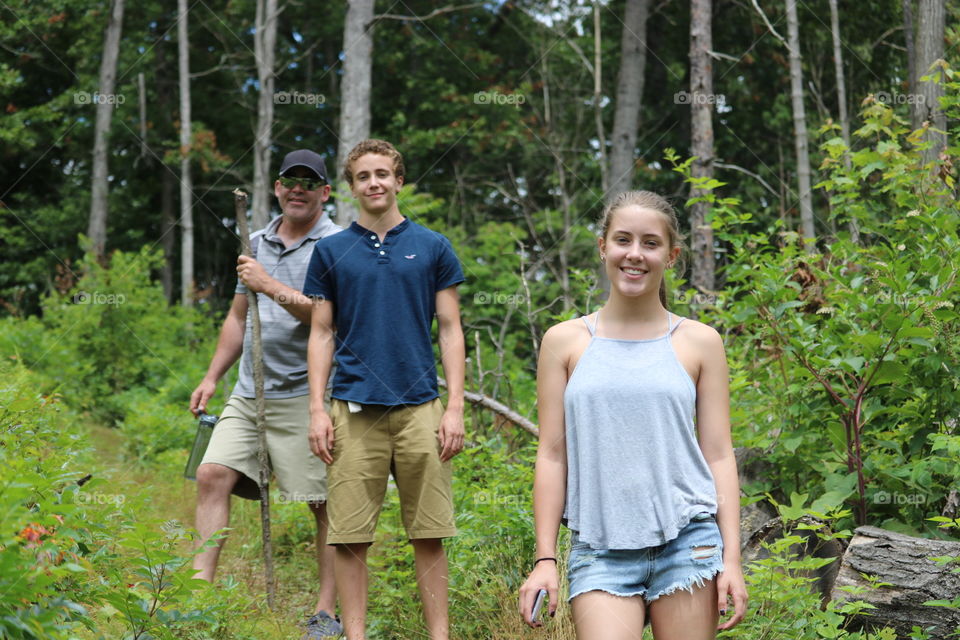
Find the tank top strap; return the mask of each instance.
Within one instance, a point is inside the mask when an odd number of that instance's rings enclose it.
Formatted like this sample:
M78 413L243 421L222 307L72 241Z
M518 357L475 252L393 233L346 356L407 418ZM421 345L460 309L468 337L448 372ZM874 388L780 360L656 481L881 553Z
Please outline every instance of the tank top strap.
M588 315L584 315L582 318L592 338L595 334L596 324L591 326L590 321L589 323ZM599 310L597 315L599 319Z
M671 335L675 330L683 321L685 318L681 316L677 316L668 312L668 331L667 335Z

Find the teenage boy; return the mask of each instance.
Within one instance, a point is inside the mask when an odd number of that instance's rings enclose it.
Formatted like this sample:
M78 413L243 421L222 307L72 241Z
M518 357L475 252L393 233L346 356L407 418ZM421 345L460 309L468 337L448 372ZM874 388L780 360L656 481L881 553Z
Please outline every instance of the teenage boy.
M380 140L367 140L355 146L345 161L344 176L359 206L359 219L342 233L319 241L314 249L303 290L314 302L308 357L311 419L309 439L312 451L329 465L330 525L328 541L336 547L335 568L345 633L350 640L364 640L368 577L365 555L373 539L389 476L392 472L399 494L404 527L414 549L418 584L427 628L432 639L448 639L448 567L442 539L455 535L450 460L464 448L463 391L465 356L456 286L464 280L459 262L447 238L405 218L398 209L397 196L405 178L402 156L390 143ZM448 386L448 406L444 409L439 399L431 333L434 315L437 319L439 348ZM335 354L337 363L329 415L324 408L323 396Z
M314 614L307 621L306 640L338 635L343 631L334 616L336 598L333 567L334 549L326 544L326 465L306 448L307 427L309 420L309 392L305 357L313 303L299 292L315 242L342 230L322 210L330 192L323 158L313 151L302 149L286 154L273 188L283 213L251 237L255 257L238 257L238 283L208 371L192 395L190 408L195 414L204 411L220 379L240 357L239 379L215 428L205 456L197 470L198 494L195 525L203 541L228 525L231 493L247 499L259 499L258 441L252 359L252 322L248 322L247 290L257 293L262 329L266 408L267 449L283 502L306 502L317 522L316 553L320 576L319 597ZM212 581L225 538L195 557L196 578Z

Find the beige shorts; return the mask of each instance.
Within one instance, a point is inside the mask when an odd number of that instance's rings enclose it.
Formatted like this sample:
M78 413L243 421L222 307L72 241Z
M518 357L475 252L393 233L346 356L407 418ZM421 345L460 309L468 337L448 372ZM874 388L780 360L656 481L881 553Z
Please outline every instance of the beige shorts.
M280 492L280 500L286 502L325 502L327 498L326 465L311 452L307 436L309 427L309 395L290 398L266 400L266 435L269 463ZM256 403L254 399L231 396L218 420L201 464L214 463L228 467L241 473L241 477L234 487L232 493L243 498L259 499L258 434L256 424Z
M389 407L365 404L358 413L351 413L346 402L333 398L330 412L335 434L333 462L329 467L328 544L374 542L377 521L383 503L389 475L393 475L398 489L403 523L409 539L443 538L456 535L453 511L451 462L440 462L440 447L437 435L444 408L439 398L420 405Z

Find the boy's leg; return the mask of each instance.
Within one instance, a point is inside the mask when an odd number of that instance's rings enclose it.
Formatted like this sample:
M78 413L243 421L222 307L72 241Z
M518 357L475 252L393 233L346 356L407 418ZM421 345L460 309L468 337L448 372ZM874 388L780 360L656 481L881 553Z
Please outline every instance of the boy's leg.
M336 544L335 559L335 572L341 606L341 621L346 637L350 640L365 640L365 622L367 606L368 574L366 560L367 550L371 543Z
M335 574L335 548L326 544L327 528L326 503L309 503L309 507L314 515L317 527L316 540L316 558L318 566L319 584L318 601L314 613L325 611L331 615L335 615L336 601Z
M424 616L428 631L432 640L446 640L449 636L448 605L448 566L442 540L440 538L410 540L414 549L418 585L422 603Z
M431 639L435 640L449 638L448 609L448 566L442 539L456 534L453 512L451 463L440 461L437 434L443 411L442 403L437 399L418 406L396 409L393 416L394 450L394 473L398 489L404 526L414 547L418 584L423 605L424 615Z
M387 487L392 455L389 431L389 411L378 407L364 406L360 412L351 413L346 402L334 399L330 406L335 436L334 461L328 468L329 493L328 508L329 528L328 543L335 546L335 577L345 635L351 640L363 640L365 636L365 622L367 606L368 572L366 561L367 551L375 536L376 525Z

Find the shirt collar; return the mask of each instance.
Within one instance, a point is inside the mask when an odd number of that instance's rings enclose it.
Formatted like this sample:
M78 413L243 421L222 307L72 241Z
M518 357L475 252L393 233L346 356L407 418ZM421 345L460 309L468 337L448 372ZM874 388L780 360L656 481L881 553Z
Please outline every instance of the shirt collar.
M295 244L298 246L306 239L318 240L323 237L323 233L327 226L332 224L326 212L322 212L309 232L299 241ZM269 241L284 245L283 241L277 233L277 231L282 221L283 216L279 215L272 219L264 229L263 238Z
M386 235L396 235L402 232L408 228L410 224L410 218L405 218L402 222L391 228ZM355 221L350 224L349 229L360 235L373 234L374 232L360 225Z

